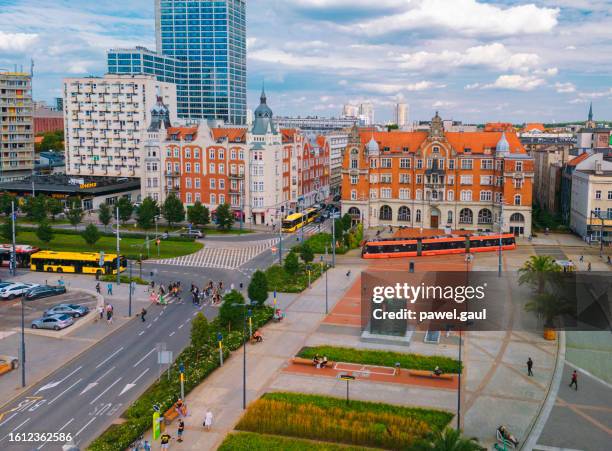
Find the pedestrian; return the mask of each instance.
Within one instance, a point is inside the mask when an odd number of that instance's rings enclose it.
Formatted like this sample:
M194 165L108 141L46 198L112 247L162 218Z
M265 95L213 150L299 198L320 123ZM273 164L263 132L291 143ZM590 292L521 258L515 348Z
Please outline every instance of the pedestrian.
M151 290L154 290L155 288L155 282L153 279L150 284Z
M346 274L346 277L349 278L351 273L351 272L349 269Z
M591 271L592 267L591 266L591 262L588 262L587 269L587 271Z
M530 356L527 361L527 364L528 376L533 376L532 368L533 366L533 361Z
M100 283L98 282L95 287L97 293L100 294L101 294L101 290Z
M607 262L608 264L612 264L611 257L612 256L607 256Z
M146 451L151 451L151 447L148 441L146 440L145 439L143 446L143 450Z
M220 281L219 284L219 292L222 293L223 291L223 281Z
M107 322L110 326L112 324L113 320L113 313L112 309L107 309Z
M177 433L178 437L177 441L180 442L184 441L183 440L182 437L184 432L185 426L183 419L179 419Z
M103 320L104 316L104 311L105 309L103 305L99 305L97 306L98 320Z
M581 263L584 262L584 257L582 254L579 259L579 260Z
M207 410L203 424L204 427L206 431L210 431L211 428L213 423L213 415L211 411L209 410Z
M107 286L107 295L111 295L113 294L112 291L113 286L112 283L108 283Z
M577 372L578 371L574 370L571 377L571 382L569 385L570 389L573 385L574 386L576 391L578 390L577 377Z
M165 433L160 436L161 441L161 449L169 449L169 443L172 438L168 433Z
M147 313L147 312L145 308L142 308L140 316L141 316L141 321L144 322L146 321L145 317Z

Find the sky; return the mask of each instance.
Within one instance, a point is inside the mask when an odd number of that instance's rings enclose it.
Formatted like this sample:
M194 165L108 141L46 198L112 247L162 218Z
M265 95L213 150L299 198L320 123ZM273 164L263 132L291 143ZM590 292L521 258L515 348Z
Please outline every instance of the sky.
M591 100L596 120L612 119L612 0L306 0L247 0L248 104L255 109L264 79L269 103L276 115L302 115L337 116L345 103L373 102L376 122L391 120L394 104L400 101L410 104L410 120L429 120L437 110L443 118L478 124L486 121L530 122L559 122L585 119ZM106 52L109 48L141 45L155 49L154 0L0 0L0 69L29 68L31 57L35 61L34 96L39 101L61 96L61 79L68 76L103 75L106 69Z

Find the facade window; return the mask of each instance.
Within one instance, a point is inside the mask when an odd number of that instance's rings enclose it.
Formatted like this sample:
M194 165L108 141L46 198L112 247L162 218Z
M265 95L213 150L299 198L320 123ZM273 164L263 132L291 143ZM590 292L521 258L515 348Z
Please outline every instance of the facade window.
M209 149L209 158L210 160L214 160L215 158L215 149L211 149L213 148Z
M415 216L415 220L417 223L421 223L422 219L421 209L417 209L416 212Z
M389 158L385 158L381 159L381 168L390 168L392 167L391 163L391 159Z
M408 222L411 221L411 213L410 209L406 206L401 206L398 211L398 221Z
M487 175L482 176L481 174L480 179L480 185L486 185L484 186L492 185L493 183L493 176Z
M416 183L417 185L421 185L422 183L422 176L421 174L417 174L416 177Z
M377 199L378 195L377 189L370 189L370 199Z
M410 198L410 189L402 188L400 188L399 191L399 199L404 200L409 200Z
M194 159L199 159L200 157L200 152L199 148L195 148L197 149L194 149Z
M185 169L186 173L191 173L191 163L186 163L185 165Z
M473 179L472 175L461 175L460 178L460 184L463 185L471 185L473 181Z
M514 198L514 205L516 206L520 206L521 204L521 195L515 195Z
M612 200L612 191L609 191L608 190L607 195L608 200Z
M455 160L453 159L449 159L448 164L449 171L450 170L454 170L455 168Z
M221 190L225 189L225 180L223 179L219 179L218 182L219 189Z
M351 190L351 200L357 200L357 191L355 190Z
M194 179L195 185L196 190L201 188L201 180L200 178L196 178Z
M422 169L423 167L423 160L421 159L417 159L416 162L416 169Z
M200 163L195 163L194 166L194 172L196 173L200 173Z
M405 173L401 173L399 177L399 183L402 184L406 184L410 183L410 174Z
M191 157L191 150L189 148L185 148L184 150L185 158L190 159Z
M513 213L510 218L510 222L514 222L523 223L525 222L524 216L520 213Z
M452 190L448 190L447 193L447 200L450 201L454 201L454 191Z
M391 197L391 188L382 188L381 191L381 198L386 199L390 199Z
M485 202L492 201L492 192L490 191L480 191L480 200L481 202Z
M351 184L354 185L358 184L359 177L355 175L351 175L350 180L351 180Z
M219 149L218 154L218 159L224 160L224 149Z
M377 164L378 160L374 158L371 158L370 161L370 168L374 169L377 168L378 165Z
M610 208L607 208L607 219L612 219L612 208L608 207Z
M210 163L209 166L209 173L212 174L216 173L215 163Z
M201 202L201 193L197 192L195 194L195 201L197 202Z
M192 187L192 179L190 178L186 178L185 180L186 188L191 189Z
M216 202L216 194L210 194L210 203L212 206L216 206L217 205Z
M478 223L481 224L492 224L493 222L493 217L492 212L488 209L484 208L486 209L481 209L478 214Z
M236 150L234 149L233 148L230 152L230 156L231 160L235 160L236 158Z
M460 200L463 201L472 201L472 191L470 190L462 190L460 194Z
M447 184L450 185L454 185L455 181L455 176L453 175L448 175L447 178Z
M472 170L473 168L473 160L471 159L461 159L461 169L466 170Z
M518 172L522 172L523 168L523 162L519 161L515 162L515 171Z
M460 211L459 216L459 223L462 224L472 224L473 222L473 214L471 210L467 208L465 208Z
M210 186L209 184L210 188L211 189L216 189L216 179L210 179Z
M392 211L391 207L387 205L380 206L380 210L379 219L384 220L391 221L392 219Z
M224 174L225 172L225 165L222 163L221 162L218 166L218 173L220 174Z
M191 204L192 202L192 193L188 192L187 194L186 192L186 203Z
M423 194L422 190L418 189L417 188L415 195L416 193L416 200L422 200L423 198Z
M381 183L391 183L392 179L392 178L391 174L382 174L381 177Z
M502 201L502 193L500 192L495 192L495 203L501 203Z
M440 150L438 146L434 146L432 149L433 153L439 153Z
M351 159L351 169L357 169L358 167L358 160L356 159Z
M453 212L449 210L448 213L447 218L447 222L448 224L452 224L453 220Z
M481 169L486 170L492 170L493 168L493 160L491 159L485 159L481 160Z
M601 200L602 196L602 191L598 190L595 193L595 199L597 200Z
M370 174L369 179L370 183L377 183L378 181L378 176L375 174Z
M430 158L429 157L426 161L426 165L427 169L431 169L433 166L433 160Z
M410 169L411 166L409 158L401 158L400 161L400 168L406 169Z
M225 204L225 196L224 194L220 194L219 197L219 203L220 205Z

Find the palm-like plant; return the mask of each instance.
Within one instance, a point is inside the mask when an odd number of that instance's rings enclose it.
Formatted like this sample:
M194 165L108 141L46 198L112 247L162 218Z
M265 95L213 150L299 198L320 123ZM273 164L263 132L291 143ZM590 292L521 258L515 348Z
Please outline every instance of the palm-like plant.
M561 266L557 264L553 257L549 256L531 256L518 271L519 275L519 285L527 284L535 288L538 294L542 294L544 291L546 279L553 273L557 273L561 271Z
M443 431L437 431L431 435L428 441L419 448L423 450L438 451L480 451L484 449L475 438L470 438L462 437L460 431L451 428L447 428Z
M554 327L554 319L560 315L570 312L570 305L563 299L553 294L546 292L536 294L529 302L525 304L525 310L529 312L533 312L541 315L544 319L544 327L549 328Z

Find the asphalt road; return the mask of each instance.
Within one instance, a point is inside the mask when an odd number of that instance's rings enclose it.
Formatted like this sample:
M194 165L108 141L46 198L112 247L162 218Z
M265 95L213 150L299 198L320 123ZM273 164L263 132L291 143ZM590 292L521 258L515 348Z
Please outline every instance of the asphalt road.
M157 362L157 350L161 342L176 357L188 343L191 319L201 310L209 319L217 316L217 308L206 306L199 308L193 306L189 298L189 293L184 293L184 303L174 303L167 306L150 306L145 324L137 318L95 345L87 351L25 392L0 410L0 448L12 451L37 449L60 450L64 442L15 442L15 433L31 433L70 433L74 441L82 449L108 427L160 374L161 369ZM268 249L235 271L216 269L176 267L152 264L144 264L145 275L154 270L156 282L180 281L186 292L192 282L201 286L212 280L216 283L221 280L228 289L233 283L237 288L242 281L246 287L253 272L257 269L264 269L278 259L278 252L275 256ZM284 236L283 251L298 243L295 235Z

